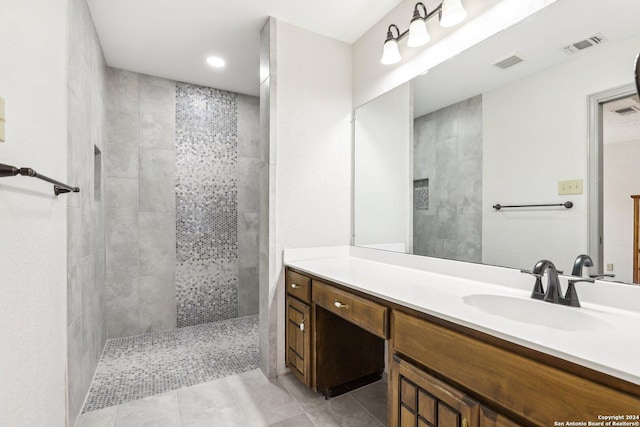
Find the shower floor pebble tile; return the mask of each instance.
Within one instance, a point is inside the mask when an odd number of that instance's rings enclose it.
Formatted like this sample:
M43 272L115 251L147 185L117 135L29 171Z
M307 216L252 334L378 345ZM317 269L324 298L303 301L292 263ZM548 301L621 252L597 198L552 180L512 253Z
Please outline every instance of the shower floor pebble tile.
M256 369L259 365L259 336L257 315L203 324L173 330L108 340L82 411L86 413L161 394L165 392L202 383Z

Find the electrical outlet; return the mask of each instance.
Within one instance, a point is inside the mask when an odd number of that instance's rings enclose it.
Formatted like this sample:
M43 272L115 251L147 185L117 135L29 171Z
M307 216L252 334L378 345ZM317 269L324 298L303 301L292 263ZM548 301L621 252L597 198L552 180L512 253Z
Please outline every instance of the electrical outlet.
M583 194L583 179L578 179L580 180L576 180L558 181L558 195L566 195L579 194Z
M607 263L606 266L606 271L611 272L615 271L614 270L614 266L613 263Z

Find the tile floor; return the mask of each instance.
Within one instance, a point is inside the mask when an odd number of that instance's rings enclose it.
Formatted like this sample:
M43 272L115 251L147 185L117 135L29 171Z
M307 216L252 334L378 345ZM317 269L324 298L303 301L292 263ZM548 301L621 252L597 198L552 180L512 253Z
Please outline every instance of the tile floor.
M83 408L83 413L90 413L99 409L120 405L125 412L128 407L121 404L155 395L255 369L259 366L259 329L257 316L250 316L241 318L209 323L172 330L116 339L108 340ZM171 405L169 394L162 395L155 400Z
M223 427L246 426L297 427L329 426L344 427L379 427L387 425L386 383L381 381L327 401L322 396L307 389L293 375L284 375L273 381L269 381L258 368L247 372L146 398L82 414L76 423L76 427L143 427L147 426L172 427L217 426Z

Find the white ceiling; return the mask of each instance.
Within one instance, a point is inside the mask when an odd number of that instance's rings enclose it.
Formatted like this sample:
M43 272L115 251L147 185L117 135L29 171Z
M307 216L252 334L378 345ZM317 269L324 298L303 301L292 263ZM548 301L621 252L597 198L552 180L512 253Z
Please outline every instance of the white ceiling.
M319 34L351 44L401 2L401 0L242 0L88 0L89 5L108 65L114 67L175 80L203 85L240 93L259 95L259 32L269 16ZM213 69L204 62L209 54L223 57L228 64L222 69Z

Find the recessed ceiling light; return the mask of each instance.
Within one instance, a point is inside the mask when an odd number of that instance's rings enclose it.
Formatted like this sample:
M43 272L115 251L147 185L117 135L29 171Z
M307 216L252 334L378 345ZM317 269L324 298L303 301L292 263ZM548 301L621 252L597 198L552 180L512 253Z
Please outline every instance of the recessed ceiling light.
M213 67L218 68L224 67L226 63L222 58L214 56L209 56L206 60L206 61L209 65Z

